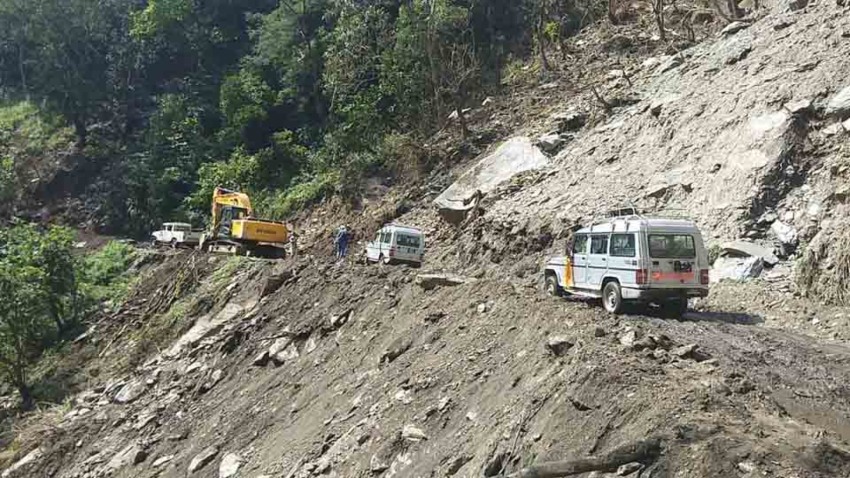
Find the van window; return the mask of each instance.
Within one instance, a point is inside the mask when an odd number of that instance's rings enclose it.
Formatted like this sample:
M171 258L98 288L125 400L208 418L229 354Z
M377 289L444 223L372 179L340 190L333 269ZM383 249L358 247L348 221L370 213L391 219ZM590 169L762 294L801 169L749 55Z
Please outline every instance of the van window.
M391 233L385 231L381 233L381 242L385 244L389 244L391 239Z
M608 236L592 236L591 241L591 249L590 254L601 255L607 254L608 244Z
M649 237L649 250L651 258L674 258L678 259L687 258L695 258L696 254L694 238L690 235L678 234L651 234Z
M187 232L191 229L190 228L184 225L174 225L173 228L174 231L181 232Z
M587 254L587 249L588 235L580 234L575 236L573 247L573 253L580 254Z
M419 248L420 246L420 237L416 236L400 233L396 235L396 239L397 245L404 247Z
M611 250L610 255L617 257L635 257L636 253L636 242L634 234L612 234L611 239Z

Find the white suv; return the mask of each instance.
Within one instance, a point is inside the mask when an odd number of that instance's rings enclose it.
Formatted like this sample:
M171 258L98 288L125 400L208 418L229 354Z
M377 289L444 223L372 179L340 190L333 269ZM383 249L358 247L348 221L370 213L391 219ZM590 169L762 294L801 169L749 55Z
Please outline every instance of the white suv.
M385 225L377 234L375 240L366 245L365 258L367 262L377 262L388 264L395 262L405 262L416 266L421 265L424 256L425 244L425 235L420 229L401 225Z
M544 273L546 293L553 295L569 294L601 299L606 310L612 313L621 313L625 301L656 303L677 314L682 314L687 310L689 298L708 296L709 271L708 256L699 230L693 221L644 217L636 214L617 216L577 231L567 245L566 255L552 258L547 262Z

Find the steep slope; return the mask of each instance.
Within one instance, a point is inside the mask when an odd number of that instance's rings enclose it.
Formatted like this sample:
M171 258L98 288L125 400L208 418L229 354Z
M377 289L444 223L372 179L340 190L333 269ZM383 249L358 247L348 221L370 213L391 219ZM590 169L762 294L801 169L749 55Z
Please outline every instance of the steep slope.
M212 303L183 338L131 374L77 398L53 438L40 443L46 454L26 476L184 476L197 456L212 446L216 456L190 476L220 476L218 466L229 453L239 455L239 476L492 476L530 463L598 453L654 435L663 438L663 455L647 461L642 476L838 476L850 472L847 450L850 433L847 381L850 376L850 349L759 327L757 317L699 313L684 323L637 316L614 319L595 306L542 297L537 290L500 281L482 280L451 288L426 289L416 282L416 270L348 265L346 270L305 260L292 264L243 261L230 280L208 279L199 286L199 302ZM172 259L185 264L192 256Z

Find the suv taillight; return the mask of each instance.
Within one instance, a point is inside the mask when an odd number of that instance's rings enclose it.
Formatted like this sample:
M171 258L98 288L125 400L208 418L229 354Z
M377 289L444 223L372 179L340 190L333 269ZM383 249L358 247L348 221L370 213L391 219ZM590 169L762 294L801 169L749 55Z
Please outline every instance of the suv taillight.
M638 269L636 272L636 284L641 285L646 284L647 282L647 270L645 269Z
M708 285L709 283L709 270L707 269L701 269L700 272L700 284L703 285Z

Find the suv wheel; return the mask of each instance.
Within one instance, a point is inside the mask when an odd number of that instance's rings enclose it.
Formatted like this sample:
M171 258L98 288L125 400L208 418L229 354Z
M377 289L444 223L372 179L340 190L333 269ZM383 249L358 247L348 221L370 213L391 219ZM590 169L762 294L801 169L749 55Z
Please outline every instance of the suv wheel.
M557 282L557 277L551 274L545 275L544 288L547 295L556 297L560 296L560 288Z
M676 319L680 318L686 314L688 310L688 300L685 296L680 298L670 300L664 304L664 312L671 317Z
M623 303L620 286L616 281L611 281L606 284L603 290L602 302L606 311L613 314L619 314L623 308Z

